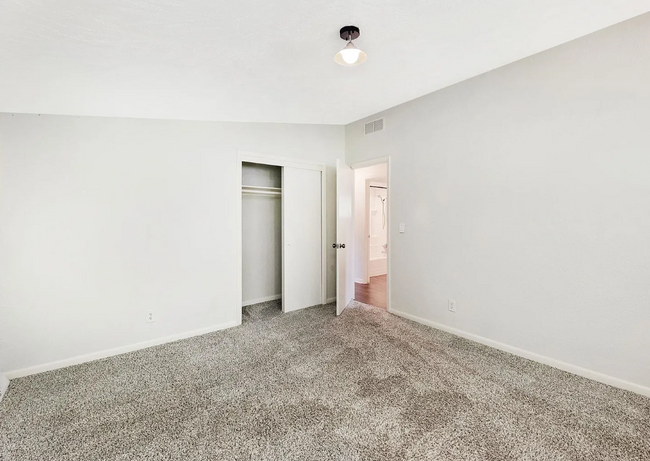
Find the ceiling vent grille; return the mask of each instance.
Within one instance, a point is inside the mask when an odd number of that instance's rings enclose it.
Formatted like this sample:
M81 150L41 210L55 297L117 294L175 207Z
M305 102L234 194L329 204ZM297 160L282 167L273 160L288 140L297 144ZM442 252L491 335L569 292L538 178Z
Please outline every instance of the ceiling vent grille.
M385 120L386 119L383 118L368 122L364 125L364 135L368 135L376 132L383 131L385 126Z

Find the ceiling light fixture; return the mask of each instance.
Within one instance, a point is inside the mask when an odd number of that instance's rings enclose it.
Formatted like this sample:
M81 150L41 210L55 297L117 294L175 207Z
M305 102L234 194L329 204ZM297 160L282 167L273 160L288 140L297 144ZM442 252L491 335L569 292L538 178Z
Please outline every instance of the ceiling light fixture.
M340 37L348 42L344 48L336 54L334 58L335 62L343 66L351 66L358 65L366 61L367 57L366 53L356 47L351 41L354 40L360 36L360 31L358 27L354 26L346 26L340 29Z

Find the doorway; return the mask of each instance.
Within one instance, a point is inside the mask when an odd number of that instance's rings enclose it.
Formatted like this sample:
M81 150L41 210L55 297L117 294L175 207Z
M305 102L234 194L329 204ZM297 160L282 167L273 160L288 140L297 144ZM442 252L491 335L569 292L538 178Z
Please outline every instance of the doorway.
M354 255L355 300L384 310L388 309L388 262L389 212L388 165L386 161L377 164L354 169L354 209L353 232L355 240Z
M391 156L358 163L349 166L343 161L337 158L336 197L336 241L331 245L336 251L336 315L341 315L352 300L363 296L362 289L357 296L356 289L357 284L369 285L363 288L385 302L376 301L371 306L381 305L386 311L391 312L391 176ZM377 279L377 284L373 285L369 272L371 235L369 231L370 222L366 212L370 207L366 203L370 195L365 189L373 184L385 184L384 209L381 215L378 208L377 215L382 217L380 228L386 232L386 242L374 242L376 249L383 248L382 257L385 261L385 280Z

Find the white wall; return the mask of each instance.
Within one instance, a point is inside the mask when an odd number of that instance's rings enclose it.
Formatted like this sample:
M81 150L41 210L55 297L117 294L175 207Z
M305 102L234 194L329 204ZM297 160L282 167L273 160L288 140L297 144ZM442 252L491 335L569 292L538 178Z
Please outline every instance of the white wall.
M282 217L281 196L259 195L248 195L244 194L242 198L242 300L245 305L280 296L282 292ZM242 185L266 187L281 187L281 167L245 163L242 170Z
M354 267L355 281L364 283L368 281L367 267L364 263L366 259L366 241L367 237L365 225L366 221L366 180L371 179L380 180L386 182L387 174L387 164L384 163L376 165L355 169L354 172L355 179L354 202Z
M348 164L391 155L391 240L392 308L407 314L641 386L650 387L650 126L650 14L631 20L346 126L346 152ZM387 131L363 137L363 122L385 115ZM446 310L449 297L457 301L457 313ZM399 223L406 223L406 234L397 233Z
M0 114L0 371L8 372L82 355L207 328L230 325L237 321L241 307L236 305L236 199L237 189L236 149L328 164L328 241L335 241L335 161L344 155L343 127L331 126L197 122ZM328 296L335 296L335 255L332 249L328 254ZM149 325L144 322L147 309L156 311L157 321Z

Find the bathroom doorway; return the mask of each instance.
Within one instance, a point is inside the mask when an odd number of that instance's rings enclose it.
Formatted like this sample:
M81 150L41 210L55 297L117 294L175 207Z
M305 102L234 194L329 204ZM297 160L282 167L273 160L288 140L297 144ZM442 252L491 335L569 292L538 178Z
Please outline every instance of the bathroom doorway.
M354 169L355 179L354 217L355 253L354 257L355 277L355 300L387 311L388 305L388 277L389 213L388 166L387 161L373 165Z

